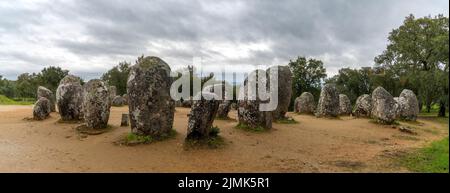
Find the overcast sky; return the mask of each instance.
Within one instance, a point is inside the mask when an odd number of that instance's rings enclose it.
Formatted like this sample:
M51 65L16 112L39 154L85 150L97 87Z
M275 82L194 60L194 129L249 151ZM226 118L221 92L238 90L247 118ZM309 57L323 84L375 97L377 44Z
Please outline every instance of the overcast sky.
M330 77L343 67L373 66L373 58L385 49L389 32L400 25L406 16L411 13L417 16L434 15L442 13L448 17L449 0L270 0L210 1L180 0L176 1L166 0L157 1L127 0L118 1L104 0L53 1L47 0L31 1L25 0L0 0L0 74L10 79L16 79L17 75L24 72L38 72L47 65L60 66L85 79L96 78L121 61L134 62L139 55L152 55L161 57L175 70L192 63L193 57L201 57L204 64L212 69L233 68L240 72L248 71L254 65L286 65L290 59L294 59L298 56L314 57L323 61Z

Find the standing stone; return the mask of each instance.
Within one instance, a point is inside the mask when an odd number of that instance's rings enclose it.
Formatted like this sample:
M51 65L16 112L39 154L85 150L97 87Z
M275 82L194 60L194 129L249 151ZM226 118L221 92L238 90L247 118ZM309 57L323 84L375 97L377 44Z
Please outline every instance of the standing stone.
M84 119L86 124L88 128L97 129L102 129L107 127L108 122L110 114L110 108L111 106L109 100L110 95L109 94L108 88L104 82L97 79L89 80L84 87L84 96L83 105Z
M385 124L390 124L394 122L395 120L396 114L395 103L394 99L391 94L381 87L377 87L372 93L372 108L371 115L377 122Z
M355 106L353 113L354 116L359 117L370 117L371 112L372 108L372 99L370 95L366 94L359 96L356 101Z
M170 76L171 72L169 65L158 57L141 57L134 66L131 67L129 77L128 76L127 88L129 100L129 110L132 133L139 135L147 135L155 137L159 137L170 134L173 124L175 107L175 103L170 94L170 88L173 81L172 77Z
M216 84L207 86L203 89L203 92L210 92L216 94L220 94L221 96L221 98L219 106L217 112L217 118L223 119L227 119L228 118L228 114L231 108L231 102L227 96L229 92L226 89L225 85L221 83L220 84Z
M322 88L318 104L316 115L318 117L337 117L339 114L340 109L339 106L339 95L335 86L331 84L327 84Z
M129 114L125 113L123 113L121 119L121 126L123 127L124 126L128 126L129 124Z
M314 114L316 106L315 102L314 97L311 93L307 92L303 92L300 96L301 97L297 97L294 104L294 112L301 114Z
M119 107L120 107L126 104L126 100L122 97L120 96L116 96L112 101L112 106Z
M82 111L83 91L82 87L80 83L80 78L72 75L68 75L61 80L56 92L56 99L58 110L61 116L61 119L65 121L75 120L79 120L82 116Z
M51 102L45 97L40 97L34 105L33 110L33 118L36 120L43 120L49 117L49 116L51 112Z
M188 123L187 139L200 139L209 137L210 131L211 133L212 124L217 113L220 101L213 98L218 96L213 93L207 92L203 92L203 96L206 98L201 97L201 100L196 100L192 105ZM196 96L199 97L201 96Z
M260 75L266 76L266 74L262 69L257 71L253 71L244 81L244 86L240 88L239 92L238 111L238 115L239 123L247 126L251 128L256 128L261 127L267 129L272 129L272 111L260 111L259 109L260 105L268 101L262 101L258 96L258 86L266 86L267 88L267 83L262 83L261 85L257 84L249 83L256 81L254 77ZM255 89L256 93L249 92ZM249 77L253 77L250 80Z
M47 98L50 102L51 110L51 112L55 112L56 111L55 102L55 97L52 91L42 86L39 86L37 90L37 98L43 97Z
M109 86L110 100L112 101L117 95L117 90L116 86Z
M128 105L128 96L129 95L125 94L121 97L123 98L125 103L124 104L124 105Z
M193 101L192 97L190 97L189 100L183 100L182 103L182 107L191 108Z
M352 109L350 100L347 95L343 94L339 94L339 103L340 111L340 115L350 115L352 113Z
M273 119L276 120L284 118L287 112L291 101L292 89L292 74L289 67L287 66L273 66L275 67L268 68L267 71L268 77L271 77L271 80L275 80L277 82L271 83L270 84L269 89L273 86L277 86L274 84L278 84L278 105L276 109L272 112L273 114ZM277 68L277 72L279 73L274 73Z
M414 121L416 120L419 113L419 103L416 96L413 91L406 89L404 89L401 93L398 100L398 107L397 114L400 119L405 120Z

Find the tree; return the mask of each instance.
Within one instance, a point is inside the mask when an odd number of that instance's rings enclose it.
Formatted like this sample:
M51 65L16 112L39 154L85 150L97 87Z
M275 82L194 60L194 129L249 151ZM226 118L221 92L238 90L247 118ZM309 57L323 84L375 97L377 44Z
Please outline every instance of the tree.
M434 17L429 16L416 19L413 15L409 15L398 29L394 29L389 35L389 43L385 51L380 55L375 58L375 62L380 65L395 72L395 75L407 85L410 83L415 83L410 86L415 89L419 99L425 102L428 113L434 102L439 101L442 95L448 96L448 91L446 91L444 81L436 80L436 77L444 78L438 74L445 73L448 77L449 33L449 22L448 18L441 15ZM442 105L445 105L444 102L438 102ZM445 106L440 107L445 109Z
M119 65L115 66L107 72L102 75L102 80L103 80L111 86L115 86L117 89L117 93L118 95L122 95L127 93L127 82L131 64L127 62L123 61L125 62L120 62Z
M37 76L37 81L39 85L39 86L43 86L49 89L55 93L60 81L67 75L68 75L69 71L67 70L63 70L59 67L49 66L51 67L44 68Z
M36 96L37 83L36 78L37 75L35 73L31 74L27 73L23 73L18 76L16 83L17 94L19 97L30 98L35 98Z
M289 64L288 64L291 70L292 74L293 82L292 86L293 90L293 94L291 100L291 108L292 108L294 99L304 92L310 92L314 95L316 99L318 99L321 87L322 82L326 76L326 71L324 67L322 61L311 58L312 59L307 59L304 57L299 57L294 61L290 60Z
M350 100L354 102L361 95L370 93L372 85L371 83L371 79L373 72L370 67L363 67L365 68L357 69L343 68L339 70L339 74L325 81L328 83L334 83L340 93L345 94L349 97Z

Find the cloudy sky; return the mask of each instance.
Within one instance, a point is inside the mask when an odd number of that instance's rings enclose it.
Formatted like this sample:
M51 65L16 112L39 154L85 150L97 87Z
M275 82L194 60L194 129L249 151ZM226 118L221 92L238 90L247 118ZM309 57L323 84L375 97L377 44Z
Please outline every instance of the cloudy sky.
M118 1L108 0L77 0L73 1L29 0L1 0L0 5L0 75L14 80L18 74L25 72L38 72L44 67L52 65L68 69L74 74L87 79L98 77L104 72L121 61L134 62L139 55L153 55L161 57L174 69L178 69L188 64L192 64L193 57L199 57L204 65L213 70L225 68L243 72L251 70L254 65L286 65L289 60L301 56L318 58L324 62L329 75L335 74L340 67L351 67L372 66L374 57L386 47L388 33L401 24L405 16L411 13L417 16L443 14L449 16L449 0L258 0L204 0L159 0L155 1L127 0Z

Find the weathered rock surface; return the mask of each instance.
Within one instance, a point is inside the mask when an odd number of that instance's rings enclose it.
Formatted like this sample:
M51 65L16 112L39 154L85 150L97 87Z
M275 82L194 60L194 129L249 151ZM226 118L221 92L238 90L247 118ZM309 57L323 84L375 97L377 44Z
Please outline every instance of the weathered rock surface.
M343 94L340 94L339 97L339 103L340 111L340 115L350 115L352 112L352 108L350 100L347 95Z
M121 121L121 125L122 127L125 126L129 126L129 114L125 113L122 113Z
M266 86L267 88L267 83L261 83L261 85L257 84L249 83L256 80L254 77L259 74L267 75L264 70L260 70L258 71L254 71L245 79L243 88L240 88L239 93L238 111L238 115L239 123L247 126L251 128L256 128L261 127L267 129L272 129L272 111L260 111L259 106L261 104L267 102L262 100L258 97L258 93L254 93L250 92L254 86L254 90L257 91L259 86ZM248 79L252 76L253 78Z
M187 139L198 139L205 138L209 137L210 131L211 133L212 124L217 113L219 106L220 101L211 98L218 97L213 93L207 92L203 92L203 96L205 96L205 98L202 97L201 100L195 100L192 105L188 123ZM210 98L211 100L205 100Z
M60 115L62 120L66 121L75 120L79 120L82 116L83 89L80 83L80 78L72 75L68 75L62 79L57 89L56 96L56 101L58 109Z
M88 128L95 129L101 129L106 128L108 123L110 112L110 108L111 106L109 101L109 97L110 97L108 88L104 82L100 80L96 79L91 79L93 80L88 81L84 87L84 93L83 108L84 120Z
M221 95L221 98L220 103L218 108L216 117L222 119L226 119L228 118L228 114L231 108L231 102L228 96L227 97L228 93L224 84L213 84L215 85L210 85L205 87L203 90L203 92L210 92L212 93Z
M340 109L339 108L339 95L335 86L331 84L327 84L322 88L321 92L316 112L316 116L319 117L337 117L339 114Z
M221 119L226 119L228 118L228 114L231 108L231 101L227 100L223 101L219 104L219 107L217 113L217 117Z
M129 100L129 108L130 120L132 132L138 135L147 135L155 137L159 137L170 134L173 124L175 107L175 103L170 94L170 88L173 81L172 77L170 76L171 70L168 64L159 58L157 57L143 57L138 59L137 63L131 67L129 78L128 76L127 88Z
M33 118L36 120L43 120L49 117L49 116L51 112L51 102L45 97L40 97L34 105L33 110Z
M399 102L398 117L401 119L405 120L414 121L416 120L419 113L419 103L416 96L413 91L406 89L404 89L401 93L399 97Z
M125 101L124 105L128 105L128 95L126 94L125 93L122 97Z
M112 106L119 107L126 105L127 102L126 101L123 97L119 96L116 96L112 101Z
M301 114L314 114L316 107L314 97L311 93L307 92L305 92L295 99L294 108L294 112Z
M370 117L371 112L372 108L372 99L370 95L366 94L359 96L356 101L355 106L353 113L354 116L359 117Z
M267 75L268 73L268 77L272 78L269 80L277 80L277 82L274 82L269 84L269 88L272 91L271 87L278 86L277 93L278 91L278 104L276 110L273 111L272 114L273 119L276 120L286 118L286 116L285 116L288 111L289 106L291 101L292 89L292 74L289 67L287 66L275 66L267 69Z
M395 120L396 114L395 103L394 99L391 94L381 87L377 87L372 93L372 108L371 115L377 122L385 124L390 124L394 122Z
M51 111L54 112L56 111L55 102L55 97L52 91L42 86L39 86L37 90L37 99L41 98L39 97L44 97L48 99L50 101Z
M109 86L109 90L108 88L110 95L110 97L111 103L112 101L117 95L117 90L116 86Z

